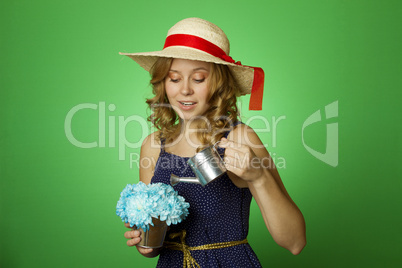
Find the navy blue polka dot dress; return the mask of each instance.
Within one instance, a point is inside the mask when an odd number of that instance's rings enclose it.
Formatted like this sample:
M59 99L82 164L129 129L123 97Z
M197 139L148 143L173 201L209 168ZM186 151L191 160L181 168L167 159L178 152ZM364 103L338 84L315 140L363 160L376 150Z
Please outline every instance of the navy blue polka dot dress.
M250 204L252 196L248 188L241 189L234 185L226 173L224 175L204 186L197 184L186 183L182 182L174 186L179 195L183 196L190 205L188 218L176 225L171 225L169 231L166 236L166 240L169 240L169 233L177 233L184 229L186 232L186 244L191 247L204 245L213 243L244 240L248 235ZM261 267L259 260L248 243L225 248L204 250L191 251L191 255L201 267ZM188 157L182 157L166 152L162 142L161 152L155 167L154 175L151 181L153 183L160 183L170 184L170 175L174 174L180 177L194 177L195 175L187 163ZM161 250L157 266L169 268L176 267L183 267L183 252L178 250L169 249L165 247ZM221 154L224 152L224 148L219 148Z

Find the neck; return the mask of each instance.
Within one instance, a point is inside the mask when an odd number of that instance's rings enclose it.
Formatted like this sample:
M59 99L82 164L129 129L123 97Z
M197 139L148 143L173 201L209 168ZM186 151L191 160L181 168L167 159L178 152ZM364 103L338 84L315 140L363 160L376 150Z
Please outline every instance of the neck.
M211 130L208 130L210 124L209 123L205 117L201 117L197 119L183 120L180 121L181 131L182 133L187 134L195 133L200 132L209 131ZM200 128L202 123L207 123L205 127L204 128Z

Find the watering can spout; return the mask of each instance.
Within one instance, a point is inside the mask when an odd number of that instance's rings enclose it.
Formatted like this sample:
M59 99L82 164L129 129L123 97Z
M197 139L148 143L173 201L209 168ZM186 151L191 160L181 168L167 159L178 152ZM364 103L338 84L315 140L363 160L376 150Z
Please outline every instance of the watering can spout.
M170 184L173 186L179 183L180 182L193 183L197 184L201 184L197 178L195 177L179 177L173 174L171 174L170 180Z

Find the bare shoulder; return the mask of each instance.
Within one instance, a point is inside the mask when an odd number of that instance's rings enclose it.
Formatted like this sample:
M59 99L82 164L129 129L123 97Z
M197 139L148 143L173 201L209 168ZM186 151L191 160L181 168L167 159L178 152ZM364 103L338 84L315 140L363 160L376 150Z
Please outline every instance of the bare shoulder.
M157 138L159 133L157 132L153 132L146 137L142 143L141 150L141 154L148 155L158 155L161 147L161 143L159 139Z
M155 166L159 156L161 148L161 143L158 138L158 132L153 132L145 138L143 142L141 147L140 162L140 180L147 184L150 183L154 172Z

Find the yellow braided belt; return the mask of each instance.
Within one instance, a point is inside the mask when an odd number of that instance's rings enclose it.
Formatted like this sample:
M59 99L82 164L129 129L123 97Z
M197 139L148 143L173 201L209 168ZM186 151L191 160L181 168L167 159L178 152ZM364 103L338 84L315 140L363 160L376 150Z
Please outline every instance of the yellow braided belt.
M185 244L185 240L186 232L184 229L182 232L170 234L169 238L173 239L180 236L181 243L177 242L165 241L164 246L169 249L182 251L184 255L183 260L183 268L191 268L196 267L200 268L200 265L196 261L191 255L190 251L201 250L205 250L225 248L248 243L247 238L243 240L239 241L222 242L203 245L194 247L190 247Z

